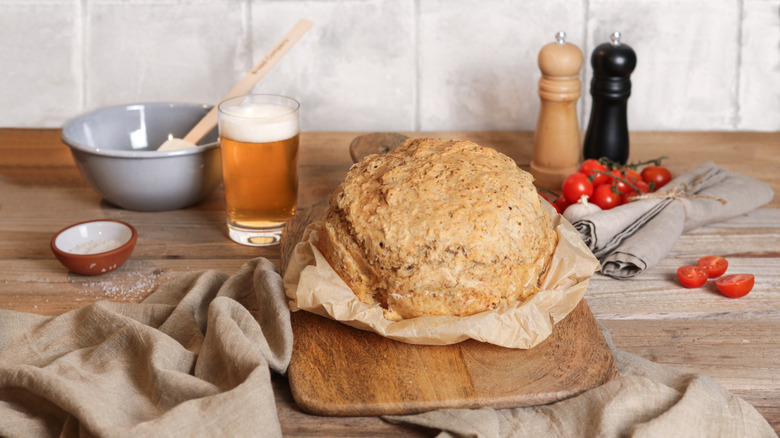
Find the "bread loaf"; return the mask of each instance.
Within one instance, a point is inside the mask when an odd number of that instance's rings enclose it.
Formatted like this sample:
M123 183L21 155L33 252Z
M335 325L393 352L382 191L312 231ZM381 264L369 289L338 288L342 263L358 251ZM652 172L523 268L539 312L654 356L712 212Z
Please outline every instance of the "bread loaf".
M407 140L401 147L387 154L368 156L354 166L329 200L330 206L316 245L333 268L363 303L382 305L387 319L398 320L425 315L445 315L466 316L495 308L503 303L522 300L537 292L557 242L557 234L528 173L518 168L512 159L492 149L468 141L418 138Z

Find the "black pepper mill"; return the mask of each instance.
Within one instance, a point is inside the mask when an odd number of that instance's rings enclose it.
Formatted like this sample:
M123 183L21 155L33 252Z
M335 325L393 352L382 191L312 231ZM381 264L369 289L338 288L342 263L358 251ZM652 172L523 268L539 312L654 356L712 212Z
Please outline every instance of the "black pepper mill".
M583 154L585 159L606 157L613 161L623 164L627 162L629 154L629 140L627 120L627 103L631 90L630 76L636 66L636 54L630 47L620 42L620 32L615 32L610 36L611 42L598 45L591 56L591 63L594 75L591 84L592 108L584 142Z

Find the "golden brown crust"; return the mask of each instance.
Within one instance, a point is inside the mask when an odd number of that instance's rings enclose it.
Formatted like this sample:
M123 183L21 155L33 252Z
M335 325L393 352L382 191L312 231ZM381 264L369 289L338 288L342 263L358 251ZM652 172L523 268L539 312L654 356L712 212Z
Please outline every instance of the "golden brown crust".
M497 307L500 303L521 300L535 293L557 242L557 235L533 185L531 176L517 167L512 159L496 151L464 140L409 139L392 153L370 156L353 166L344 181L330 198L330 209L316 246L362 302L384 306L387 319L396 320L424 315L449 315L466 316Z

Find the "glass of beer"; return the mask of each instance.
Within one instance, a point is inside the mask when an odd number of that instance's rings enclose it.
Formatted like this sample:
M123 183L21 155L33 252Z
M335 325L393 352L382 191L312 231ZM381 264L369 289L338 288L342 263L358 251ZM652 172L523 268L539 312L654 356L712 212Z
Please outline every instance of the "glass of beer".
M226 205L228 235L234 242L252 246L265 246L279 243L283 227L295 214L297 202L299 134L299 102L286 96L262 94L251 94L223 100L218 106L218 125L222 159L224 192Z

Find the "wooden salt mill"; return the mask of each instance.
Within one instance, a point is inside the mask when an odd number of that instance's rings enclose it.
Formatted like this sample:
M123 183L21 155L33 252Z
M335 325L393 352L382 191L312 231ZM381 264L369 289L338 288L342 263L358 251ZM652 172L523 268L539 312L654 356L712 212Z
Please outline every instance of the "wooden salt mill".
M579 75L583 60L582 52L577 46L565 41L566 35L563 31L555 35L556 41L543 46L538 56L538 64L542 74L539 84L539 93L541 105L534 137L533 154L530 169L535 179L536 186L559 191L564 178L577 170L580 157L580 140L576 106L581 93L581 85Z
M591 82L592 108L583 146L584 159L606 157L615 162L625 164L629 156L629 137L627 121L627 101L631 92L630 76L636 66L637 60L635 52L628 46L620 42L620 32L615 32L610 36L611 42L598 45L591 56L591 64L593 68L593 78Z

